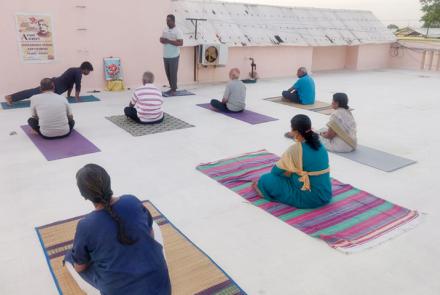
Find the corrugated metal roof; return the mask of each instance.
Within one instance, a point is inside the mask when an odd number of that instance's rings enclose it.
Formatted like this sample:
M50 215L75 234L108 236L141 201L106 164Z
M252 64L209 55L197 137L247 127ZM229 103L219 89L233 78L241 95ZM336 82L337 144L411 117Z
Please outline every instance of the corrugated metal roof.
M185 34L185 46L191 46L204 43L222 43L231 46L255 46L280 45L320 46L370 44L395 42L396 38L372 13L368 11L286 7L213 1L177 0L172 2L172 9L177 19L177 24ZM194 37L194 24L185 18L206 18L207 22L199 22L198 29L198 41Z

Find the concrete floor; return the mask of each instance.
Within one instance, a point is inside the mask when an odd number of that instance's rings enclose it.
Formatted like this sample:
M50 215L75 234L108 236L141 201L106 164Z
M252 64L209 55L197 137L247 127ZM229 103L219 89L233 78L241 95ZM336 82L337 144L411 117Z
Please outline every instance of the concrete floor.
M332 176L400 205L428 213L426 220L415 229L377 247L357 254L345 255L287 225L259 209L244 202L242 198L195 170L197 164L264 148L280 155L291 143L282 135L289 127L289 119L302 111L263 100L263 98L277 95L290 85L291 79L267 80L248 86L248 109L281 119L274 122L253 126L194 106L222 95L223 85L187 87L195 92L197 96L166 99L164 107L167 112L197 127L136 138L107 121L104 116L121 113L129 98L129 93L100 93L101 102L78 104L72 106L79 131L101 149L101 153L48 162L19 128L29 116L29 109L0 111L0 166L1 178L0 193L2 204L0 208L0 294L58 294L33 227L86 213L93 208L79 195L74 176L79 167L91 162L104 166L112 177L115 194L132 193L143 199L149 199L181 230L216 261L248 294L337 294L341 295L364 294L440 294L440 206L438 174L440 167L440 135L438 125L440 110L440 74L389 70L380 71L322 73L315 75L318 99L330 102L332 92L347 91L358 123L360 143L419 161L415 165L390 173L385 173L331 154ZM324 126L329 117L307 111L317 129ZM10 131L17 131L17 135L10 136Z

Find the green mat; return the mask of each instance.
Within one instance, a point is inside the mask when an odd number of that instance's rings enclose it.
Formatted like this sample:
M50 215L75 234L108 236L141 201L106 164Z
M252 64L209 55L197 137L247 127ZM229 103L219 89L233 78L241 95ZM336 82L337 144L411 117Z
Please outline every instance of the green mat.
M30 100L24 100L22 101L15 102L11 105L7 104L6 102L2 102L1 105L4 110L14 109L23 108L29 108L30 106ZM80 101L76 101L75 97L70 97L67 99L69 103L73 104L74 103L92 102L99 101L101 100L92 95L88 95L90 96L80 96Z

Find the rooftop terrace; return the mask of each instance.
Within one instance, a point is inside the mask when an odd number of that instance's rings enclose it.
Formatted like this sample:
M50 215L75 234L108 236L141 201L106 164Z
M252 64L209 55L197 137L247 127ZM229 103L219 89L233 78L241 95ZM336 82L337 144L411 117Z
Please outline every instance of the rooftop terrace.
M291 79L263 80L248 86L247 108L280 120L253 126L194 106L222 95L224 84L188 86L197 95L165 99L165 111L197 127L141 137L133 137L103 117L120 113L129 100L130 93L97 93L102 102L73 105L77 130L100 148L102 152L83 156L48 162L20 129L29 116L29 109L0 110L0 163L2 205L0 209L0 294L58 294L33 227L87 213L93 208L79 194L74 175L84 164L92 162L103 166L111 173L115 194L133 193L141 199L150 199L174 224L211 257L249 294L329 294L352 295L391 294L408 295L412 294L435 295L440 294L440 230L440 206L438 172L440 165L440 146L439 119L440 105L439 88L440 74L398 70L381 70L361 72L332 72L316 74L317 98L330 102L332 94L337 91L348 92L358 125L359 143L419 161L418 163L392 173L385 173L331 154L331 176L400 205L427 213L425 221L415 229L374 248L355 254L345 255L287 225L246 202L237 195L196 171L195 165L261 149L280 154L292 143L282 136L289 127L289 121L294 114L305 113L310 116L315 128L323 127L329 118L325 115L299 110L262 100L277 95L291 84Z

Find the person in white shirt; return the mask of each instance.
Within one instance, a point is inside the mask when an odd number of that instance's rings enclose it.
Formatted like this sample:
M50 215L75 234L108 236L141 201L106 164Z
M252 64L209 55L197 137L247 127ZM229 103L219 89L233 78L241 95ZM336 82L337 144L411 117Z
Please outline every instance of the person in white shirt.
M171 14L167 16L166 23L167 21L167 27L164 31L160 40L160 41L164 46L163 54L165 70L171 89L167 92L170 96L174 96L176 94L177 86L177 78L178 68L180 53L180 47L183 46L183 35L180 29L177 28L175 22L175 16Z
M143 86L137 88L133 93L129 106L124 109L125 115L137 123L144 124L150 124L159 123L163 121L164 117L164 113L162 109L163 101L162 93L154 84L154 74L148 71L143 74Z
M49 78L44 78L40 83L41 94L38 94L31 97L31 118L28 119L29 126L37 133L46 139L54 139L66 137L71 133L75 123L70 107L64 96L54 93L55 88L53 80Z

